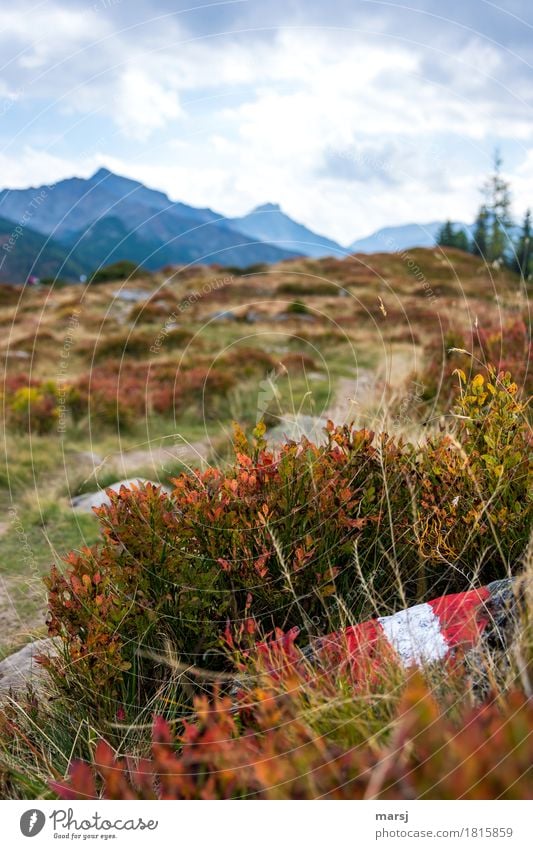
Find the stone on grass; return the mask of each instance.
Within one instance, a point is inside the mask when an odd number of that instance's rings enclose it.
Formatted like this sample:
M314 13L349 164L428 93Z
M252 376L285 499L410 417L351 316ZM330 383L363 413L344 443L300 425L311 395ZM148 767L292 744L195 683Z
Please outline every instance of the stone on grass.
M150 483L154 486L160 487L167 493L171 492L170 488L157 482L141 478L131 478L117 481L109 485L94 492L86 493L76 496L71 499L71 505L76 511L81 512L90 513L94 507L99 507L105 505L109 505L111 501L107 491L110 489L118 493L121 487L131 488L134 485Z
M21 649L0 662L0 693L5 694L11 691L24 690L31 685L35 690L41 683L46 670L36 661L36 657L43 655L51 655L56 652L57 640L53 638L43 638L27 644Z

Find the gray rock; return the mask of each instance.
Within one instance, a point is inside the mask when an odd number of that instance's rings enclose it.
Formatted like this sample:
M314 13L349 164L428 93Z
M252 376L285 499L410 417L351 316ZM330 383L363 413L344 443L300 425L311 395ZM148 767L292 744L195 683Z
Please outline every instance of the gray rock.
M54 655L57 651L57 640L53 638L44 638L28 644L21 649L0 662L0 693L25 689L29 685L36 689L42 681L45 671L35 658L40 655Z
M130 479L122 479L94 492L82 494L71 499L71 505L76 511L81 512L90 513L94 507L99 507L105 505L109 505L111 502L106 490L110 489L118 493L121 487L131 488L132 484L147 483L151 483L155 486L159 486L167 493L171 492L170 488L162 485L157 482L148 480L141 478L132 478Z
M129 289L121 289L115 293L115 298L129 302L139 302L145 300L147 300L149 296L149 292L141 290Z
M237 321L238 317L233 311L229 310L225 310L221 311L218 311L208 317L214 321Z
M327 437L324 429L327 423L327 419L301 414L284 416L280 423L266 433L266 438L269 445L276 446L284 443L287 441L298 441L304 436L312 442L318 445L322 445L327 443Z
M13 357L19 359L29 359L31 355L29 352L21 350L9 350L5 352L5 356Z

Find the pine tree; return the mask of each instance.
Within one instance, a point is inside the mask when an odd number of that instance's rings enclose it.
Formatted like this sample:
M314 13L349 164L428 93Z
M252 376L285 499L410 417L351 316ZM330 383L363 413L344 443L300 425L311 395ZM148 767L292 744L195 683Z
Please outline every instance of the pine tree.
M461 228L455 229L451 221L448 220L440 229L437 235L437 244L442 247L450 247L468 251L469 247L468 243L468 239L465 232Z
M455 234L453 227L452 222L448 220L442 226L439 231L437 235L437 244L442 247L453 247Z
M531 212L529 208L525 214L520 235L515 246L515 255L513 265L514 270L521 274L525 280L530 278L533 273L533 253Z
M510 210L511 206L511 197L509 183L503 179L501 172L502 160L500 153L497 149L494 154L494 167L493 172L484 184L483 191L485 198L485 207L489 213L487 254L484 255L489 261L506 260L509 246L509 231L512 226Z
M460 227L455 234L455 242L454 247L467 252L469 251L469 240L467 235L465 231Z
M482 257L484 260L488 259L489 247L489 213L484 203L480 208L474 226L473 238L471 246L471 252L475 255Z

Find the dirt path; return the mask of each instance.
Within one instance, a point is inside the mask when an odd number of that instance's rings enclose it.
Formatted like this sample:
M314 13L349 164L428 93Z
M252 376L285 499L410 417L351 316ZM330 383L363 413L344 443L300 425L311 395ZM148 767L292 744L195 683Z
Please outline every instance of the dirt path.
M406 380L415 368L415 360L412 351L396 350L390 354L384 363L374 371L360 368L353 378L343 377L338 382L334 401L324 415L336 424L343 424L353 422L358 426L374 429L385 422L390 404L390 400L393 395L401 396L405 391Z
M374 400L377 386L377 378L375 373L366 369L360 369L355 378L343 377L338 381L334 400L332 404L323 416L327 419L331 419L335 424L340 425L359 419Z
M170 443L160 446L152 446L146 449L137 449L110 455L104 459L105 467L117 468L120 477L127 477L141 470L154 469L155 471L165 469L166 466L182 463L185 467L197 468L206 465L209 457L213 453L214 445L207 439L192 442L182 441L175 443Z

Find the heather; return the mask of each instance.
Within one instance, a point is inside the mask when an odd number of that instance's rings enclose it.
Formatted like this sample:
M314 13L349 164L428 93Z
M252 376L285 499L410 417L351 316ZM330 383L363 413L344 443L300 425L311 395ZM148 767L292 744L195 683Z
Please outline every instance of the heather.
M428 251L415 254L439 297L438 319L395 255L375 258L388 290L353 260L300 260L275 269L265 298L265 272L254 270L217 289L207 268L173 279L137 274L134 283L144 300L121 302L119 284L102 281L81 298L68 289L26 294L14 313L14 338L34 353L7 370L2 392L7 463L3 474L4 495L16 518L0 541L6 563L19 562L32 580L33 596L17 596L18 573L5 571L20 619L8 621L6 648L31 637L51 637L36 682L3 698L0 720L0 785L7 798L236 798L527 798L532 791L528 757L531 685L531 465L529 331L510 271L498 272L505 310L491 301L489 277L484 284L472 258L450 249L453 274ZM331 634L447 594L462 593L513 576L517 613L502 639L455 652L453 660L405 670L386 650L351 663L341 639L336 656L310 650ZM127 476L136 482L108 491L104 502L86 514L76 513L76 498ZM453 321L458 274L479 322ZM70 327L68 367L57 373L58 315ZM243 307L243 282L257 295L254 307ZM382 365L379 338L389 346L391 370ZM43 311L39 328L31 326L36 305ZM78 329L69 318L81 308ZM356 380L349 380L356 350ZM206 287L205 297L186 299Z

